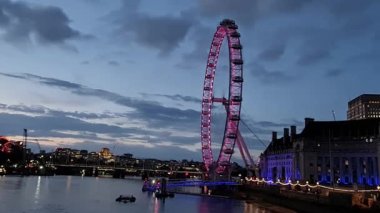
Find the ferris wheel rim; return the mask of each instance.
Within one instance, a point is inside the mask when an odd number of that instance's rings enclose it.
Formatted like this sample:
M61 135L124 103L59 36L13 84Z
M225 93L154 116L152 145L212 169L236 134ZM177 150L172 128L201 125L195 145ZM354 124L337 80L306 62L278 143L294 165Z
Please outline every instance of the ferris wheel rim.
M242 76L243 72L242 47L240 43L240 35L237 30L238 28L234 21L226 19L221 22L214 35L211 45L206 66L206 70L203 88L202 108L201 119L201 132L202 156L207 172L214 164L217 172L222 172L229 166L231 157L233 153L235 143L237 139L240 116L242 96L242 86L243 80ZM225 38L227 38L229 55L229 62L230 66L229 75L229 90L228 99L224 98L214 98L214 81L217 62L219 57L220 49ZM219 152L218 160L215 163L212 151L211 130L211 110L213 102L220 102L225 106L227 115L225 125L222 145Z

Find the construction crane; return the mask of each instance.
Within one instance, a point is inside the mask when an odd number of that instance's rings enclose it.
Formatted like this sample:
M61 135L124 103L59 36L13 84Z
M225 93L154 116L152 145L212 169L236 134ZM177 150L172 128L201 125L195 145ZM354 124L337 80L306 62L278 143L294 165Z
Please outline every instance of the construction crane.
M27 165L28 160L27 157L27 149L26 151L27 147L27 134L28 136L27 131L27 129L24 129L24 135L23 150L23 161L24 165Z
M35 145L36 143L38 148L39 153L41 153L41 149L42 150L38 139L34 138L30 140L34 140L35 141Z
M332 113L334 121L336 121L335 112L336 111L332 110Z
M39 151L39 153L41 153L41 149L42 150L39 142L38 139L35 139L37 143Z

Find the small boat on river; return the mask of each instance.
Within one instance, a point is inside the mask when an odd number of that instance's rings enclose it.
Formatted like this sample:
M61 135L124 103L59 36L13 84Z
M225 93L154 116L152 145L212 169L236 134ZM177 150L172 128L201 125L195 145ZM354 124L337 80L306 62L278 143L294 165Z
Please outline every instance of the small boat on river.
M135 202L136 200L136 198L132 195L128 196L124 195L120 195L115 201L117 202L121 202L125 203L130 202Z

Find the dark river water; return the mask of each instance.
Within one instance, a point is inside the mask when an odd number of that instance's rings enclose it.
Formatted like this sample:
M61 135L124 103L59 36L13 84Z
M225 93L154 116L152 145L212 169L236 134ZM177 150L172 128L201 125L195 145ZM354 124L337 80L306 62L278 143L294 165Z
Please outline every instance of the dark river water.
M275 212L271 206L264 206L253 203L247 203L243 201L203 196L176 194L174 198L168 198L164 201L156 198L150 193L141 191L142 183L141 179L123 179L101 178L73 176L30 176L26 177L10 176L2 176L0 179L0 213L12 212L17 213L108 213L116 212L141 213L149 212L156 213L237 213L259 212L262 213ZM136 202L132 203L123 203L115 202L115 198L122 194L127 195L133 194L136 198Z

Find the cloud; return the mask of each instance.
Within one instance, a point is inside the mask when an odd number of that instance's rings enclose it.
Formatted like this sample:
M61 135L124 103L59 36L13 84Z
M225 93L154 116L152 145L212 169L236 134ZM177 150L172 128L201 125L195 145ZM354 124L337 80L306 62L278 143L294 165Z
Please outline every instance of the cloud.
M341 69L331 69L326 72L326 77L336 77L341 75L344 71Z
M372 5L376 4L376 1L367 1L359 2L355 0L337 0L335 1L331 1L327 2L327 4L331 13L338 17L345 17L362 13L369 9Z
M268 71L263 65L256 63L250 63L252 64L248 64L246 69L256 78L257 78L264 83L277 83L275 84L282 83L286 83L294 80L294 77L286 74L284 72L280 71Z
M297 57L296 64L301 66L305 66L314 65L320 62L325 61L329 59L334 57L334 52L337 48L339 42L343 42L341 38L345 37L339 35L339 31L334 28L339 28L334 23L330 23L333 27L326 27L328 28L320 27L311 27L307 25L297 26L291 26L287 29L285 28L278 31L275 34L279 33L283 35L283 39L287 39L287 43L291 43L296 56ZM286 46L290 46L289 44Z
M135 111L129 112L128 116L131 118L145 121L149 127L154 127L158 128L162 127L185 128L193 127L199 124L199 112L191 109L183 110L177 108L167 107L163 106L157 102L135 99L104 90L91 88L78 84L62 80L52 78L48 78L30 74L15 75L13 74L0 73L0 75L20 79L22 79L38 83L46 86L55 87L65 90L77 95L95 97L123 106L132 108Z
M30 140L36 138L51 148L61 146L79 149L98 150L102 147L113 147L118 146L116 150L111 150L118 154L130 152L140 155L142 157L150 157L159 150L170 150L174 151L165 155L153 155L159 159L163 156L169 156L173 158L179 159L183 158L183 153L189 153L187 146L193 146L198 140L194 137L185 137L171 136L170 132L162 136L162 132L152 131L141 128L124 128L114 125L100 124L88 122L73 118L62 116L32 116L17 114L0 113L0 124L2 128L1 134L9 136L21 136L24 128L28 129ZM193 155L197 155L195 146L194 151L190 151ZM157 151L152 150L147 151L149 147L153 148Z
M202 99L190 96L185 96L177 94L173 95L157 94L152 94L142 93L143 96L147 96L147 97L151 96L162 97L167 98L171 100L178 101L189 102L196 103L200 104Z
M53 130L62 130L81 131L103 133L123 133L125 130L119 127L110 125L89 123L81 120L64 116L31 116L19 114L14 114L0 113L1 120L0 124L2 127L2 132L9 134L19 134L23 128L34 130L35 135L48 137L51 136L62 136L62 134L57 135Z
M119 62L112 60L110 61L108 61L108 65L113 66L119 66L120 65Z
M292 125L299 125L300 123L295 121L291 123L285 122L262 121L250 120L243 116L242 115L241 125L239 126L241 131L244 132L250 133L252 137L252 133L259 135L264 135L269 137L273 131L278 131L283 129L284 128L288 128ZM264 138L264 140L267 140L271 138L269 138Z
M302 45L298 48L299 58L296 63L301 66L314 65L340 56L335 54L340 47L347 46L356 42L361 42L368 39L368 36L373 34L379 26L376 20L380 17L376 11L380 9L380 4L373 1L362 2L351 0L339 0L337 1L316 1L314 7L318 9L314 11L316 19L315 26L310 28L306 23L296 29L288 29L288 38L298 39ZM317 13L329 13L332 15L325 14L323 20Z
M266 49L259 54L258 57L260 60L271 61L275 61L277 60L284 54L285 50L285 45L283 44L278 45L272 46Z
M102 144L101 146L110 146L116 143L131 147L152 147L165 146L171 149L188 149L198 142L199 138L196 134L192 133L191 136L185 136L189 134L176 134L170 128L166 130L161 127L161 131L155 131L158 129L153 129L137 127L123 127L123 124L130 123L130 119L127 114L118 114L106 113L100 114L80 112L68 112L50 109L42 106L35 106L31 107L23 105L12 105L0 104L0 126L2 126L1 135L21 135L24 128L28 129L32 138L41 138L41 140L51 140L51 146L56 146L63 141L73 141L69 144L61 143L67 147L83 148L82 146L85 141L92 141L92 149ZM124 118L122 122L118 124L113 124L99 123L99 118ZM183 126L182 131L187 132L192 131ZM97 119L96 123L92 122Z
M46 108L38 106L29 107L25 105L11 105L1 104L0 107L1 110L9 110L13 112L20 112L34 114L45 114L46 112Z
M252 33L257 23L263 22L269 18L277 18L284 14L296 15L305 7L310 4L311 1L303 1L291 0L283 1L253 0L239 0L235 1L223 0L210 0L206 1L198 0L195 11L198 11L201 20L208 19L215 23L214 27L210 27L202 23L193 26L187 37L193 41L193 48L188 52L183 54L182 61L175 66L184 69L188 69L192 70L200 64L205 62L215 28L220 21L226 18L234 19L240 27L239 30L242 34L242 39L247 38L255 38ZM274 38L264 43L269 43L269 48L262 50L259 56L260 60L271 61L279 60L284 54L286 45L286 38L283 38L276 33L273 37ZM255 41L254 45L250 43L250 39L243 42L244 49L243 52L244 54L251 49L258 49L259 52L261 50L257 48L257 42L263 42L262 39L259 41ZM282 43L277 43L280 39ZM263 32L254 32L260 34Z
M107 1L101 0L82 0L85 2L91 4L95 4L95 5L104 3L105 2Z
M198 160L202 159L201 153L200 151L196 152L187 150L189 149L180 148L173 146L155 146L151 148L147 147L137 146L139 147L133 147L121 146L117 148L122 151L124 151L124 153L131 153L138 158L153 158L165 160L173 159L180 160L184 159L200 161Z
M196 22L193 18L194 16L187 11L183 11L177 16L166 15L160 16L151 16L145 13L139 12L140 0L133 0L131 1L123 1L120 11L113 11L110 15L118 17L116 22L118 30L118 34L123 34L127 38L124 40L132 40L137 43L146 47L158 50L161 56L166 56L179 46L186 36L189 30Z
M207 0L209 1L198 0L198 10L200 11L200 15L204 17L224 19L226 17L234 19L238 23L248 26L250 26L259 20L264 18L286 13L294 13L302 9L303 7L311 2L311 0L306 0L302 1L294 0L279 1L273 0L237 0L233 1L227 0Z
M216 18L223 19L227 17L234 19L240 23L248 24L252 24L255 20L258 15L257 10L258 12L258 1L254 0L253 1L249 0L238 0L234 1L224 0L207 0L209 1L198 0L198 9L201 16L209 18Z
M297 0L286 0L284 1L270 0L270 11L272 11L278 13L292 13L300 10L306 5L311 3L313 1L311 0L305 0L301 1ZM262 3L268 0L261 0Z
M128 26L124 29L131 30L136 36L136 41L140 44L153 48L158 49L163 56L173 51L185 37L192 23L184 17L177 18L169 17L141 17L136 20L133 26Z
M253 49L258 52L258 59L263 62L278 62L288 65L289 69L300 69L306 66L317 66L323 63L335 63L349 57L349 52L355 52L350 49L342 49L357 45L361 45L365 50L370 45L376 45L372 39L378 38L380 26L378 22L379 16L377 12L380 8L380 3L373 1L360 2L352 0L346 1L342 0L334 1L264 1L260 0L248 1L212 1L200 1L202 16L213 20L228 17L234 19L240 27L239 30L242 34L242 39L248 36L251 39L244 41L244 54ZM243 11L245 10L255 11L256 13L249 16L246 14L234 14L234 11ZM205 45L206 49L209 45L208 41ZM368 40L373 42L367 45ZM249 58L244 61L249 63ZM216 5L214 8L210 5ZM344 50L345 54L341 54Z
M379 64L380 50L380 45L377 43L375 43L372 47L372 49L366 51L356 52L344 62L348 63L352 63L363 62L368 64L372 64L374 65Z
M162 142L167 141L173 147L183 147L180 149L188 149L187 144L193 144L199 142L198 132L200 121L200 112L193 110L183 110L169 107L165 107L156 102L134 99L103 90L89 88L79 84L56 79L43 77L29 74L17 75L0 73L0 75L31 81L51 87L57 87L79 95L97 97L124 106L132 108L131 112L120 114L106 113L67 112L54 110L41 106L9 105L1 104L0 110L16 114L12 114L0 113L0 120L9 124L4 131L13 134L18 134L16 130L24 128L33 129L35 135L47 137L76 138L81 141L86 140L104 141L110 143L117 141L140 141L136 146L142 146L140 142L145 141L154 146L161 146ZM214 110L213 117L213 134L222 135L224 130L225 116L224 109ZM285 125L262 121L253 123L254 128L256 134L267 135L275 128ZM151 94L155 96L163 97L178 101L200 102L196 98L192 97L177 95L171 95ZM99 119L103 119L105 123L108 118L122 118L123 122L116 124L99 123ZM123 123L131 123L131 120L141 124L136 127L123 127ZM215 144L219 143L222 138L214 137ZM108 137L100 137L99 134L104 134ZM79 132L73 135L69 132ZM93 120L97 120L97 123L92 123Z
M300 56L297 62L298 65L306 66L307 65L311 65L321 61L330 57L331 57L331 54L329 49L315 49L313 48L308 51L304 52L303 55Z
M193 71L195 67L199 67L198 65L203 64L201 63L205 64L207 59L209 49L211 41L212 41L212 37L215 31L215 28L206 27L199 24L191 28L190 32L188 33L188 37L193 43L192 47L189 51L184 53L181 60L177 65L176 63L176 67Z
M32 42L35 38L39 43L48 44L64 44L67 40L72 39L84 38L88 37L75 30L69 26L70 21L66 14L58 7L46 6L31 6L27 3L23 2L15 2L8 0L2 0L0 3L0 26L5 32L4 38L10 42Z
M31 148L36 149L36 145L31 145L34 143L33 139L37 137L43 149L53 149L57 147L66 147L80 149L86 149L90 151L97 151L104 147L109 147L115 154L132 153L136 156L144 158L157 158L162 159L166 156L172 159L201 159L199 137L196 133L189 136L179 134L175 134L171 131L162 130L158 131L146 128L136 127L127 128L116 125L94 123L70 117L70 113L66 112L51 113L41 116L32 116L21 114L14 114L0 113L0 118L1 134L13 137L21 137L24 128L28 129L30 144ZM23 108L28 111L27 107ZM127 118L124 122L128 122Z
M146 157L146 153L151 153L145 149L166 150L172 150L171 158L182 158L185 153L195 156L200 155L198 144L199 140L198 132L200 120L200 112L192 110L183 110L171 108L161 107L154 102L140 102L136 100L137 102L126 105L135 109L132 113L100 113L70 112L51 109L43 106L10 105L0 104L0 126L3 126L2 130L2 134L9 135L21 135L23 127L30 130L30 135L35 138L41 138L41 140L51 140L50 146L63 146L82 149L98 150L102 147L118 146L117 152L131 152L137 155ZM245 137L245 141L252 141L256 144L250 147L256 150L261 150L265 148L261 143L266 144L269 138L269 134L275 129L281 128L290 126L288 124L265 121L252 122L247 120L250 129L254 131L256 135L267 135L258 139L243 126L240 128ZM225 118L225 113L219 113L225 109L220 109L220 111L214 109L213 118L213 122L216 123L213 127L213 143L218 149L214 150L215 153L219 152L219 147L222 139L218 136L223 135ZM72 88L79 91L83 86L58 81L58 87ZM139 120L139 125L135 127L125 127L124 124L131 124L131 120ZM118 118L120 122L113 124L107 122L108 118ZM43 81L51 81L46 85L53 86L53 79ZM188 98L178 96L180 100ZM32 77L29 74L25 81ZM144 148L146 152L139 152ZM87 91L85 94L92 94ZM99 120L104 120L100 124Z

